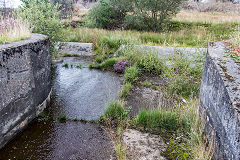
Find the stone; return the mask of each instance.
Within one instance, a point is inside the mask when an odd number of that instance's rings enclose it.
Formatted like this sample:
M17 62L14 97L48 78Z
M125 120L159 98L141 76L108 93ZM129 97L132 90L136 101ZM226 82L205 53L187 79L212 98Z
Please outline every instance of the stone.
M62 53L74 54L79 55L91 56L92 54L92 50L93 44L91 43L85 43L69 42L59 42L56 46L57 52Z

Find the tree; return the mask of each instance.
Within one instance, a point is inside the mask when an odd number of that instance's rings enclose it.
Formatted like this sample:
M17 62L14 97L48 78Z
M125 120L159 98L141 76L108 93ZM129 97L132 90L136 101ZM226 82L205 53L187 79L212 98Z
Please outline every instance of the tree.
M134 7L127 17L125 22L128 26L130 28L141 30L143 29L148 30L157 31L162 25L166 20L168 20L180 10L180 6L185 0L131 0L132 4L131 6L135 6Z
M51 4L48 0L22 0L23 4L22 5L17 11L17 15L20 16L25 22L25 20L29 22L33 32L36 33L40 33L49 36L50 39L52 43L53 44L53 43L62 39L61 34L59 33L62 28L62 23L61 25L60 20L59 15L60 17L59 5L55 5ZM54 49L53 45L52 45L51 49Z

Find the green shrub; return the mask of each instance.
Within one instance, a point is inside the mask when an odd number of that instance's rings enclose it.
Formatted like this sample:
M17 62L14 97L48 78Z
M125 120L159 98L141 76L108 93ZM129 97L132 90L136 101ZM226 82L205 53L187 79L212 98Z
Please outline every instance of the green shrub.
M138 76L139 72L138 68L136 66L132 66L130 67L125 69L124 77L123 78L125 83L129 83L127 82L132 83L133 83L138 80Z
M180 10L179 8L182 3L187 0L139 0L137 1L130 1L132 2L131 6L135 6L129 12L129 16L126 16L125 23L126 27L131 29L144 30L149 30L156 31L163 28L163 24L168 20Z
M164 69L165 66L164 66L162 61L160 57L157 55L159 55L158 53L145 49L147 50L131 47L126 47L126 49L124 49L118 53L118 54L127 58L130 63L135 65L142 70L148 72L155 74L161 74Z
M104 114L104 118L109 118L111 120L124 120L126 118L127 114L127 112L124 107L123 104L122 104L119 102L111 102L108 106Z
M98 66L97 64L95 68L100 69L113 69L115 63L116 64L118 61L119 60L115 58L112 58L108 59L100 64Z
M197 60L197 57L194 58L194 60L189 60L185 57L180 54L181 55L175 55L167 59L171 61L171 65L166 66L162 76L164 79L168 81L167 90L167 91L171 93L175 93L184 97L187 98L191 96L198 96L198 94L200 89L200 85L202 72L202 66L201 64L197 64L197 62L202 60ZM195 66L191 66L191 64L195 64ZM203 59L203 56L198 58Z
M186 160L191 159L192 155L191 148L189 145L183 142L176 140L171 140L169 143L167 150L166 149L165 153L170 160L176 160L174 159L182 160Z
M67 119L66 115L59 115L57 118L58 121L62 123L67 121Z
M128 97L130 93L131 89L132 91L132 87L131 83L126 83L123 87L120 93L120 98L123 98L124 99Z
M89 13L85 20L86 26L91 27L97 28L112 29L113 29L120 26L118 25L121 24L125 16L126 12L120 8L119 3L116 2L118 1L110 0L100 0L92 7L94 8L90 9Z
M61 28L62 30L62 24L61 26L59 15L60 17L60 13L59 9L60 5L56 4L57 5L53 5L47 0L22 0L23 4L22 5L17 11L17 13L23 20L27 20L29 22L33 32L36 33L40 33L49 36L50 39L53 43L62 39L62 37L60 33ZM53 45L52 48L50 49L53 49Z

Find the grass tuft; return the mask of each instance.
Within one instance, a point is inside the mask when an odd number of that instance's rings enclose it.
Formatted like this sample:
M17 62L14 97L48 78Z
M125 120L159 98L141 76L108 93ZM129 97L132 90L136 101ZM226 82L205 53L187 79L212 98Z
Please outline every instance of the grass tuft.
M124 77L123 78L125 83L133 83L138 80L139 69L135 66L131 66L131 67L125 69Z
M120 102L113 102L109 103L109 104L104 114L104 118L111 119L109 120L117 121L124 120L126 118L127 114L127 113L126 109L125 109L123 104Z
M125 99L129 96L132 89L133 88L131 83L126 83L123 87L120 93L120 98Z

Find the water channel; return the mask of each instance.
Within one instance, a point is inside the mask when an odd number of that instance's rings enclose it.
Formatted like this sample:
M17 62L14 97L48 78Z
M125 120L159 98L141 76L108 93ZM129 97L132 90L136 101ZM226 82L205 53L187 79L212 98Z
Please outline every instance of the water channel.
M108 103L112 100L116 100L121 87L121 79L113 73L109 72L104 72L97 70L92 70L87 67L91 61L91 58L75 57L66 57L62 63L55 64L53 67L52 94L52 98L50 106L46 110L44 120L36 120L27 127L27 128L0 151L0 160L11 160L15 159L20 160L78 160L92 159L97 160L113 159L114 155L114 149L111 141L104 129L97 124L93 123L85 123L78 120L98 120L103 113ZM59 122L56 118L60 115L64 115L70 119L75 119L79 121L72 121L68 120L63 123ZM66 63L68 64L68 68L62 65ZM75 67L77 66L82 66L79 68Z

